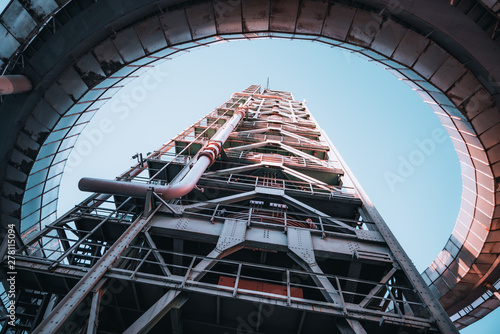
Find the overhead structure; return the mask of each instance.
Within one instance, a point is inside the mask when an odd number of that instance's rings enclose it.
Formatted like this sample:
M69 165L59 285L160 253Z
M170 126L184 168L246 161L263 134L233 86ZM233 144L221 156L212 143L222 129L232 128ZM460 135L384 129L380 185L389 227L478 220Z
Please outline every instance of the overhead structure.
M130 80L162 61L169 60L196 47L214 45L221 42L272 37L312 41L343 49L382 64L423 98L437 114L453 141L461 163L463 189L462 204L455 228L443 250L423 274L424 279L458 327L462 328L480 319L499 306L500 270L500 62L499 1L465 0L399 0L318 1L314 0L164 0L123 1L119 0L11 0L0 2L0 74L4 76L26 76L25 87L0 84L0 215L2 241L10 223L17 227L18 238L26 238L55 221L59 185L65 163L78 136L95 112ZM8 247L5 243L0 248L2 255Z
M82 178L78 188L94 194L48 226L24 240L23 245L14 255L16 259L17 317L15 325L6 322L1 333L131 333L292 333L413 333L432 332L446 334L459 332L404 252L310 113L304 101L296 101L290 92L270 90L253 85L238 93L115 180ZM9 272L9 264L4 262L2 270Z

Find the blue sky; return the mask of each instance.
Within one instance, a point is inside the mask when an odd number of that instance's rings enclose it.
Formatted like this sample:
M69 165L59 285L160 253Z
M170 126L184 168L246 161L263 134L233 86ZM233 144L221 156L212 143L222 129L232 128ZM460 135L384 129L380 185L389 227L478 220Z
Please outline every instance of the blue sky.
M327 134L419 270L423 271L443 248L454 226L460 205L461 191L461 177L458 158L443 127L432 111L412 89L380 66L348 52L311 42L276 40L255 40L223 43L209 47L202 47L164 63L125 87L99 111L82 135L67 165L59 196L59 213L66 211L87 195L78 191L76 185L82 176L112 178L134 163L131 156L137 152L145 153L155 149L229 98L232 93L253 84L265 85L269 76L271 89L292 91L296 100L306 99L308 107ZM495 327L491 316L480 323L465 330L461 333L494 333Z

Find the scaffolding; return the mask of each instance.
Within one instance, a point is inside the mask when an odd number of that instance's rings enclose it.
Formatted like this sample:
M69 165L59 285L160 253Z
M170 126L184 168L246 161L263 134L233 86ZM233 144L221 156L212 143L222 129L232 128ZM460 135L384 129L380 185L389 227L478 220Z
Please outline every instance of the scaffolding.
M51 224L21 241L15 253L17 274L16 323L9 325L7 318L0 333L338 333L458 333L451 322L310 113L305 102L295 101L291 93L267 89L261 92L260 86L253 85L240 92L145 158L113 181L82 179L81 188L95 193ZM183 194L172 199L169 191L184 184L193 185ZM11 303L4 293L1 300L7 310ZM8 276L9 269L5 260L2 264L4 277Z

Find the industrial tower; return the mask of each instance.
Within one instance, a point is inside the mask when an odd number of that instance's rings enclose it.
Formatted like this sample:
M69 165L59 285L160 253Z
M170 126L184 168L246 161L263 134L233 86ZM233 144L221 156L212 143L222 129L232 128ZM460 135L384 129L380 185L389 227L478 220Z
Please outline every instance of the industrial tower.
M21 241L15 255L16 288L15 309L15 326L6 323L0 333L271 333L329 333L458 333L450 320L310 113L304 102L295 101L291 92L269 90L253 85L240 92L114 180L83 178L79 184L80 190L92 192L91 196L38 233ZM5 260L2 266L5 283L12 269ZM12 304L4 297L5 306Z

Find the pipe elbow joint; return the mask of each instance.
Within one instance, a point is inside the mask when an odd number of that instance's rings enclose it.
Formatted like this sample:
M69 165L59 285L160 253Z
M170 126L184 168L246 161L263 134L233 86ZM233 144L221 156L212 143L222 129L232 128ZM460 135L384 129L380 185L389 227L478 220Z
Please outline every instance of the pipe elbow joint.
M210 162L209 166L211 166L215 161L220 154L221 150L222 150L222 146L219 142L213 141L209 141L209 143L207 143L199 154L200 157L204 156L208 158Z

